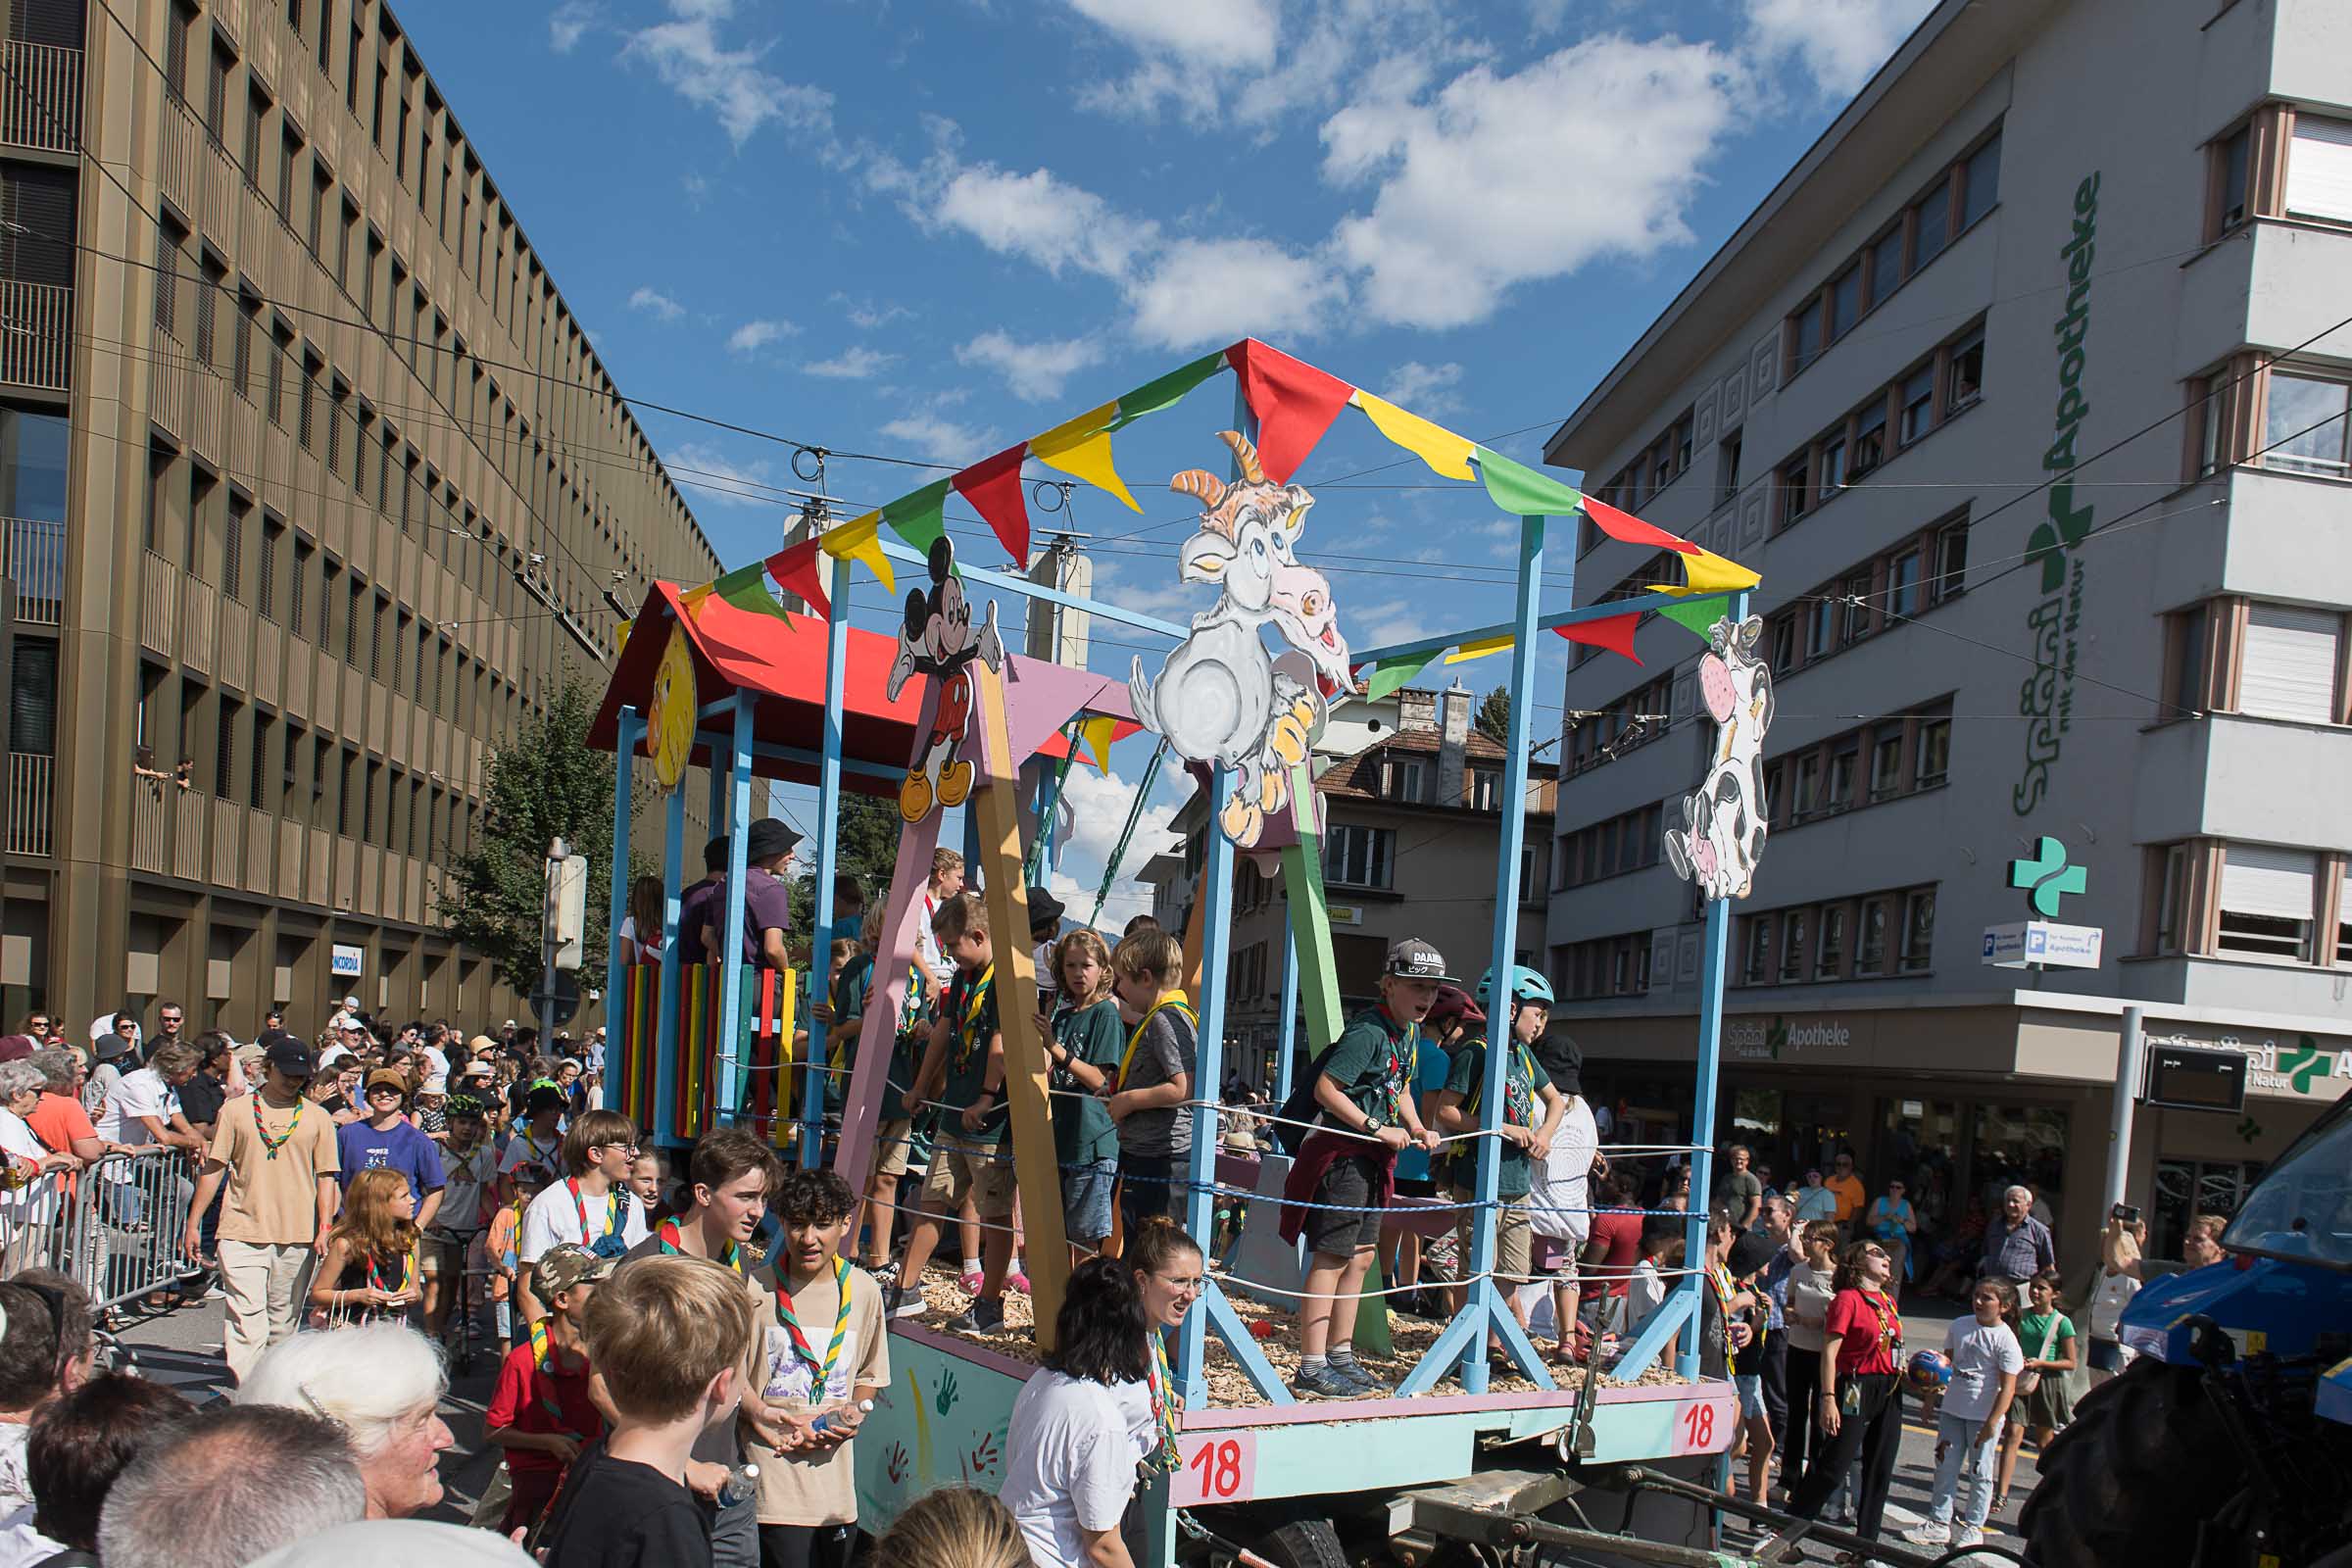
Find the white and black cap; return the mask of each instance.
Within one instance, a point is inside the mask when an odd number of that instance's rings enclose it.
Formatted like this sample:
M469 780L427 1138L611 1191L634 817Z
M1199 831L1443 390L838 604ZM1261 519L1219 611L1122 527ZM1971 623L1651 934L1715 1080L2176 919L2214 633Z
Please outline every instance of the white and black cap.
M1446 973L1446 959L1435 946L1417 937L1407 937L1396 942L1389 950L1384 967L1384 974L1409 979L1446 982L1454 978Z

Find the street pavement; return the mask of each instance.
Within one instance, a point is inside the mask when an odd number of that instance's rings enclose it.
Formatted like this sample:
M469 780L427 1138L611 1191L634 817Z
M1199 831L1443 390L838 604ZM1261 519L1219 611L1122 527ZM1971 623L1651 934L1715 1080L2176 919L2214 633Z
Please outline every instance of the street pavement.
M172 1385L200 1405L223 1394L228 1383L221 1357L221 1303L213 1301L134 1322L122 1336L145 1376ZM455 1373L443 1413L458 1441L440 1462L446 1498L429 1516L464 1522L496 1470L497 1455L483 1448L483 1414L494 1388L496 1368L487 1348L476 1354L470 1373ZM1890 1537L1924 1518L1935 1470L1933 1431L1912 1420L1905 1424L1885 1528ZM1905 1304L1905 1338L1907 1348L1939 1348L1958 1305L1915 1298ZM1988 1536L1988 1543L2016 1546L2016 1515L2036 1480L2031 1447L2020 1459L2009 1505L1991 1522L2001 1533Z

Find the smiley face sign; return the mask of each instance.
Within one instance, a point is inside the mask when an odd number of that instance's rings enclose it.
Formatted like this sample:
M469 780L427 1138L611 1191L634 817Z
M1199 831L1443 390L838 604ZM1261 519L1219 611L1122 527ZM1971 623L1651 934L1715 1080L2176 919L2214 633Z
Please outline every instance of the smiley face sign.
M673 625L657 670L648 712L648 743L657 777L663 791L675 790L683 778L692 750L698 706L693 662L682 626Z

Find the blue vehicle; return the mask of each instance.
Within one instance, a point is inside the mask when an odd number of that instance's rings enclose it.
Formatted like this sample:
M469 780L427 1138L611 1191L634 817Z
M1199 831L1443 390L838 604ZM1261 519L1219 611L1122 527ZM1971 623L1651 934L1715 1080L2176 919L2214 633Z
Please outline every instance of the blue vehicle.
M2352 1568L2352 1094L2347 1094L2299 1138L2255 1188L2221 1239L2227 1260L2160 1279L2140 1291L2121 1317L2120 1339L2137 1357L2125 1373L2092 1391L2040 1460L2041 1481L2022 1515L2028 1560L2044 1568L2076 1564L2132 1564L2135 1568Z

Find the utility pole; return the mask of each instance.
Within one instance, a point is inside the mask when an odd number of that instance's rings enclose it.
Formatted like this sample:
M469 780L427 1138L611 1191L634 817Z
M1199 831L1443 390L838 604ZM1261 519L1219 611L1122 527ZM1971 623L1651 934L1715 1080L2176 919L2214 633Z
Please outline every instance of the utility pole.
M559 998L558 971L576 972L582 965L588 867L586 858L572 853L566 840L560 836L552 839L546 861L543 907L543 974L536 1002L542 1050L548 1049L553 1040L556 1008Z

